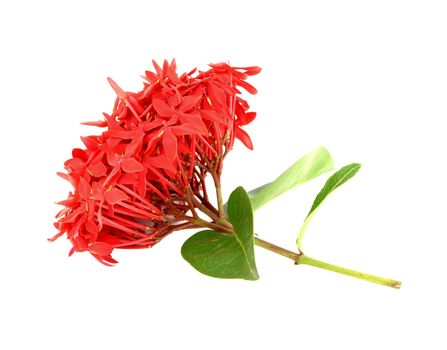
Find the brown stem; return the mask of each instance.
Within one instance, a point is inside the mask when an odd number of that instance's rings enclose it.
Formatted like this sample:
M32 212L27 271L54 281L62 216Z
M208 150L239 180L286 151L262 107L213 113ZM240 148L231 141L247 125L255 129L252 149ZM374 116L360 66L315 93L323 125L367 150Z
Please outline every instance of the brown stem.
M191 199L195 207L200 210L205 214L215 221L219 218L218 217L213 211L209 209L195 198L196 197L192 196Z
M217 202L218 202L218 213L219 217L225 217L225 213L222 195L221 185L220 180L220 176L218 172L219 165L221 161L220 157L218 157L216 164L217 169L213 168L210 173L211 173L215 186Z
M189 208L194 218L198 218L198 215L195 209L193 201L190 199L193 197L192 192L190 187L188 187L186 191L186 199L188 203Z
M300 258L300 254L288 250L261 239L255 236L254 240L256 245L273 252L286 257L292 260L297 264L298 264Z
M207 200L201 196L196 194L196 197L200 200L202 204L208 208L208 209L212 211L217 215L219 214L217 209Z
M199 174L200 181L202 185L202 189L203 195L204 200L207 202L209 201L208 195L206 187L205 178L205 171L202 169L200 169L200 176Z
M159 241L170 234L175 231L187 229L191 229L200 228L201 226L196 224L192 222L188 222L180 224L169 226L169 229L167 230L163 230L160 234L158 240Z
M199 226L209 228L217 232L223 233L227 233L229 234L233 233L233 230L225 227L216 223L214 223L208 222L199 218L195 220L194 219L194 224L199 225Z

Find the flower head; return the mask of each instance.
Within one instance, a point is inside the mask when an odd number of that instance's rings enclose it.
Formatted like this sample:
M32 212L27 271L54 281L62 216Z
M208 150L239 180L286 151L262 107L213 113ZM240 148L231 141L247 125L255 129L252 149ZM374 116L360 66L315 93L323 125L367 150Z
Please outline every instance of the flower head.
M252 150L252 143L248 135L241 127L250 123L257 116L240 96L242 88L251 93L256 93L256 89L245 81L249 76L259 73L259 67L232 67L225 63L211 64L207 71L192 70L179 76L176 71L176 61L169 63L165 60L162 67L153 61L155 71L146 71L143 89L138 92L126 92L112 78L107 79L117 95L112 114L104 114L104 120L84 123L106 129L99 135L81 137L85 147L73 149L71 158L64 163L67 173L58 174L70 182L74 189L65 200L58 203L65 207L58 213L55 225L59 231L50 241L66 234L73 246L70 253L88 251L106 266L117 262L110 256L114 248L140 248L151 247L168 234L176 230L195 227L196 209L214 210L208 203L204 179L209 172L220 178L223 159L232 148L236 137Z

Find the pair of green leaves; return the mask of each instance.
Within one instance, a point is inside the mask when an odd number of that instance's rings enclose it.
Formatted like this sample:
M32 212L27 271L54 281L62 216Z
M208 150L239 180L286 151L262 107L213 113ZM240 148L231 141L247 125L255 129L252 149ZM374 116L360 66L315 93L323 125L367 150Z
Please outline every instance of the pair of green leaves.
M247 193L243 188L239 187L232 192L226 206L228 218L234 229L234 234L225 234L209 230L198 232L187 240L182 247L182 256L198 271L209 276L221 278L240 278L250 280L255 280L259 278L256 266L254 252L254 235L253 212L265 204L289 190L333 169L333 161L328 151L323 147L318 147L297 161L275 180ZM297 246L299 250L304 233L316 210L330 193L354 175L361 166L357 164L351 164L341 169L330 177L323 188L317 196L307 217L298 235Z

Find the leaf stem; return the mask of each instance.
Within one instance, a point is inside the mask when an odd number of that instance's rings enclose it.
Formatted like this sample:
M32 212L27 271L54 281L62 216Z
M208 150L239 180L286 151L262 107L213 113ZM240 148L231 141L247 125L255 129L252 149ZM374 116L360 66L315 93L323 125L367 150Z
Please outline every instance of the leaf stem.
M298 262L300 258L300 254L296 253L293 252L288 250L256 237L254 239L256 245L288 258L292 260L296 263Z
M385 278L373 275L342 267L315 259L309 257L303 254L301 254L299 259L297 263L302 264L308 265L324 269L342 274L385 286L388 286L396 289L400 289L402 285L401 281L392 280L394 279Z
M381 285L391 287L399 290L403 284L399 281L398 281L369 274L342 267L311 258L301 253L296 253L270 243L255 236L254 240L256 245L280 255L284 256L292 260L297 264L303 264L312 266L335 272L360 279Z

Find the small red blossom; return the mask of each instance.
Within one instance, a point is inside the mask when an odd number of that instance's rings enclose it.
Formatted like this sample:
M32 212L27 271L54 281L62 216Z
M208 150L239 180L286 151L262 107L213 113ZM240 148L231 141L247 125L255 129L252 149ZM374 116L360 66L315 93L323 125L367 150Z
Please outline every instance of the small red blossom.
M205 183L205 176L211 172L215 181L220 178L223 160L233 146L235 139L239 139L247 148L253 148L250 136L241 128L254 120L257 114L249 111L249 105L241 96L241 88L253 95L257 90L246 81L248 77L260 73L260 67L232 67L225 63L211 64L209 70L177 74L175 59L160 66L153 61L155 71L146 71L143 89L138 92L124 91L113 79L107 78L117 97L111 115L104 113L104 120L84 123L105 129L102 134L80 137L86 147L73 149L71 158L64 163L67 173L58 173L61 177L69 181L74 189L65 200L58 203L64 207L57 215L55 225L59 232L50 240L52 241L65 234L74 246L69 253L87 251L106 266L116 263L111 254L115 248L150 248L171 232L182 229L197 227L197 210L215 210L208 201Z

